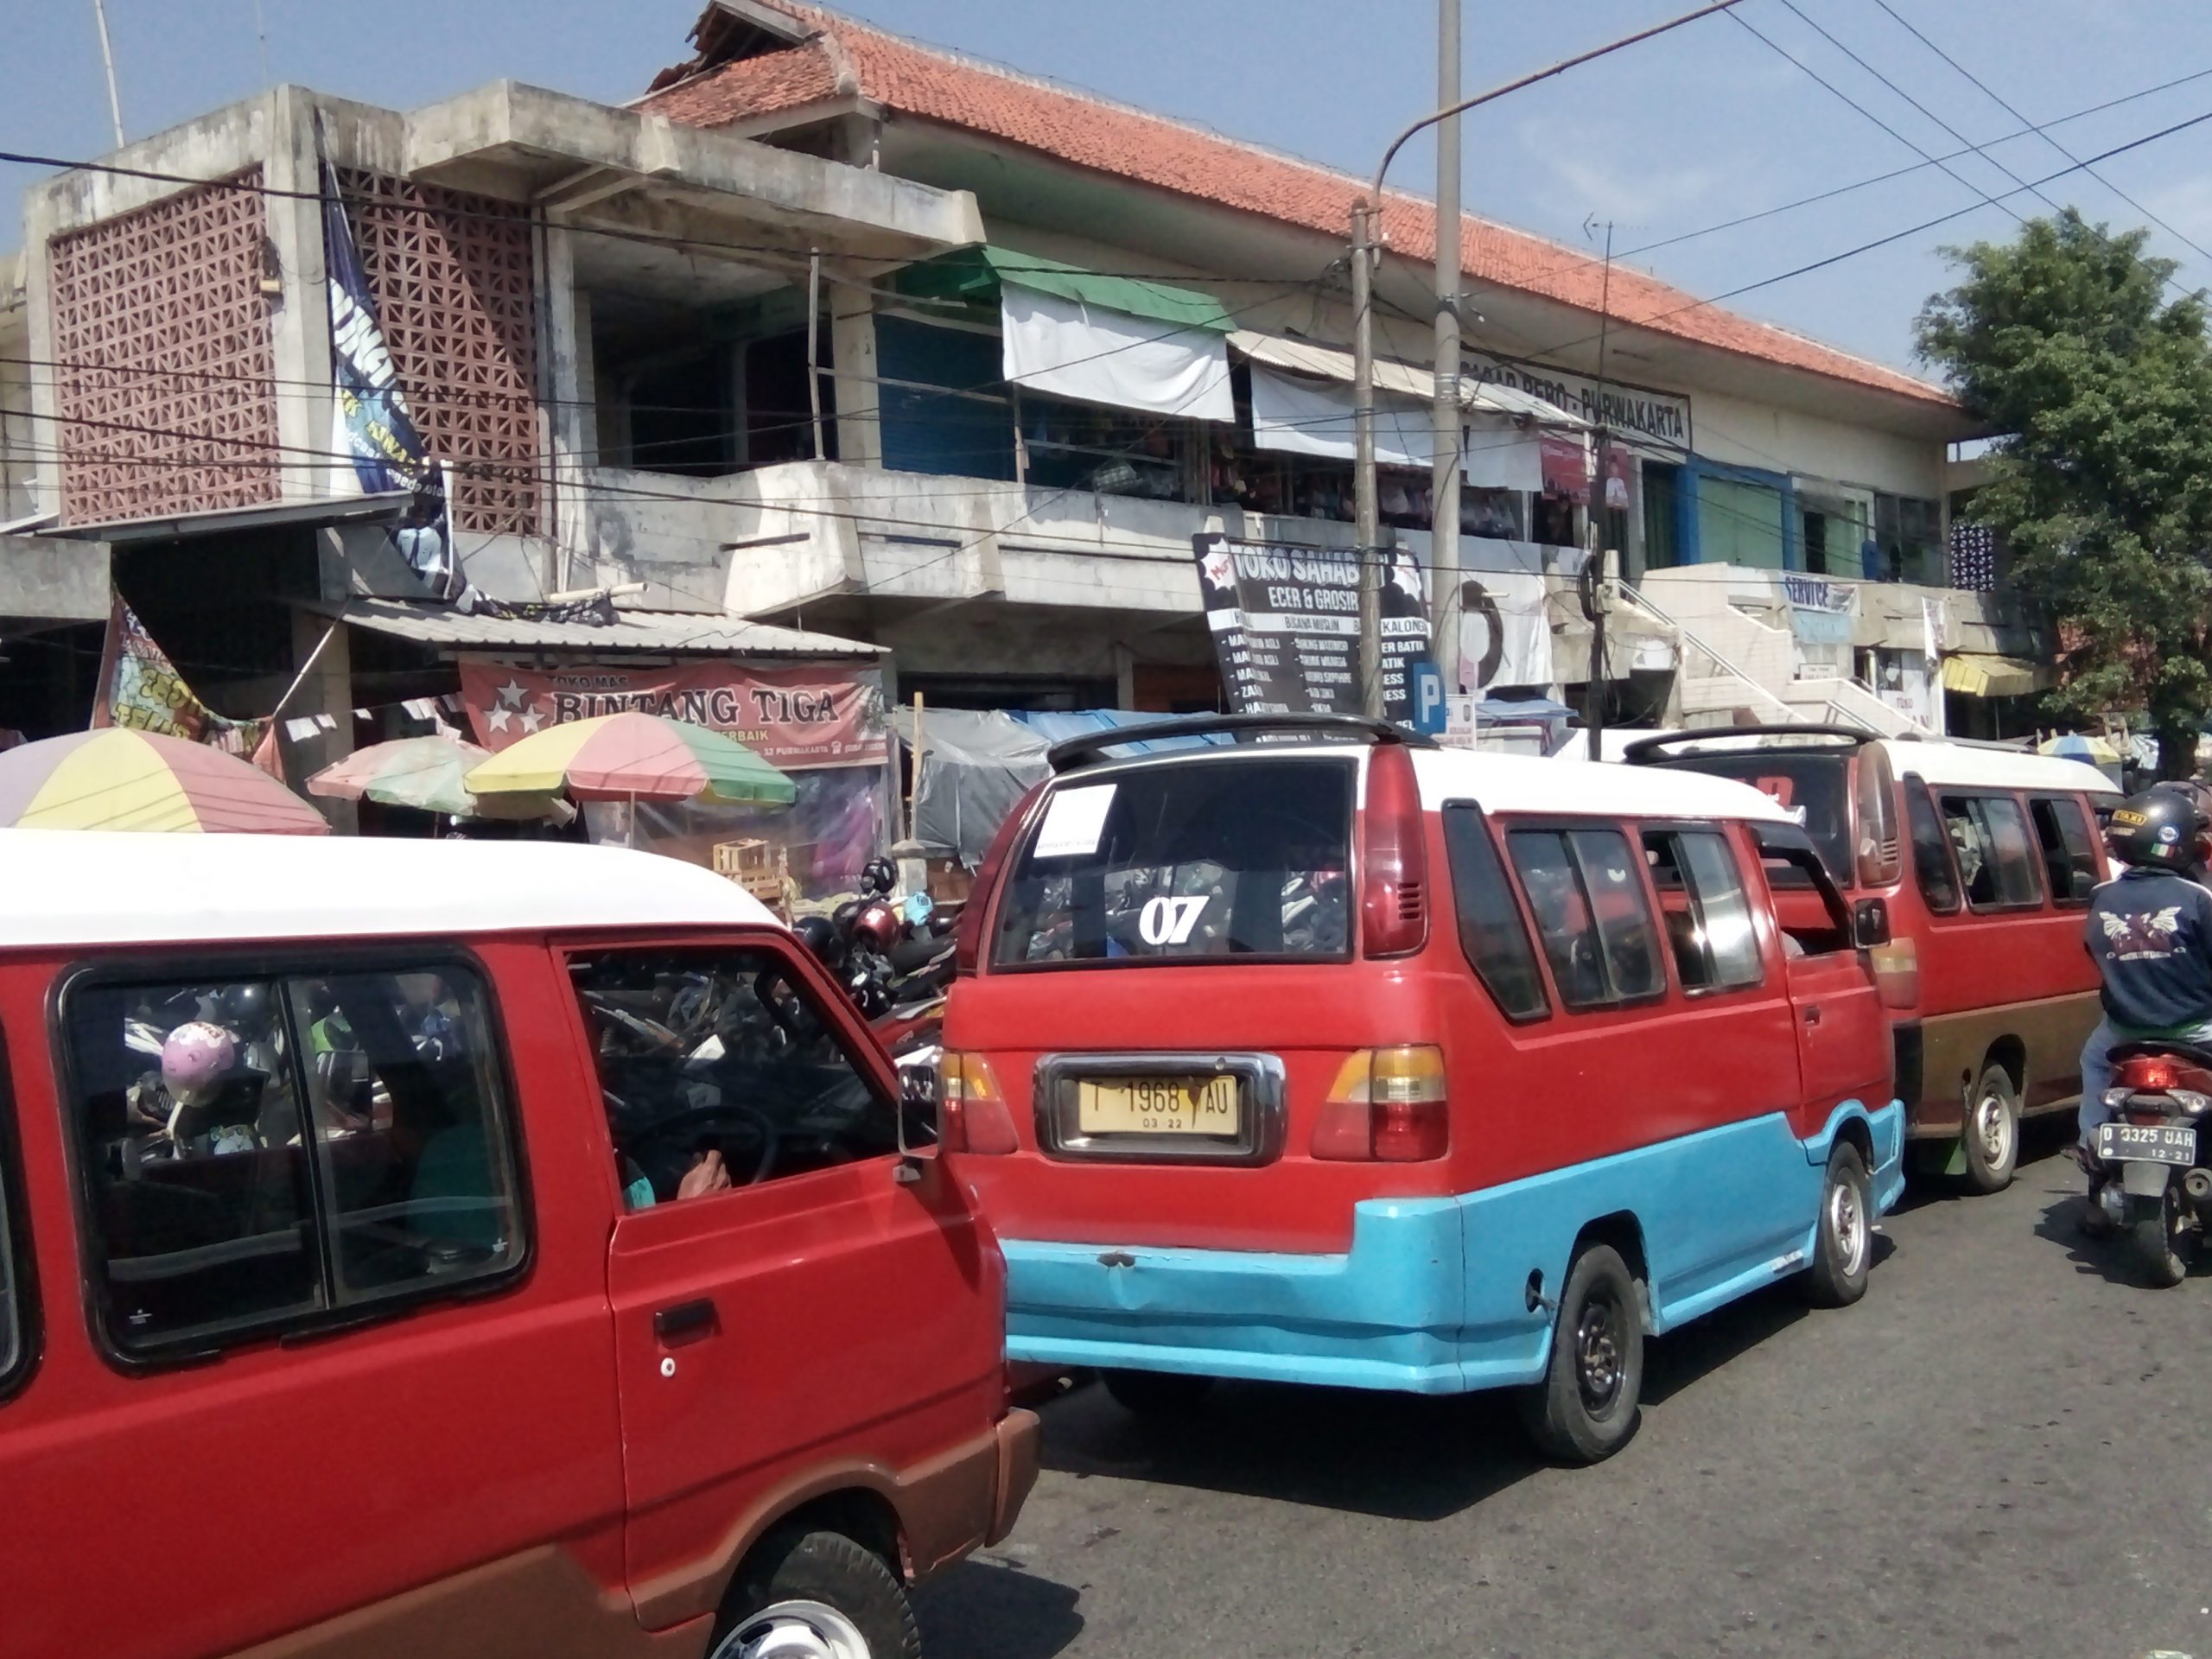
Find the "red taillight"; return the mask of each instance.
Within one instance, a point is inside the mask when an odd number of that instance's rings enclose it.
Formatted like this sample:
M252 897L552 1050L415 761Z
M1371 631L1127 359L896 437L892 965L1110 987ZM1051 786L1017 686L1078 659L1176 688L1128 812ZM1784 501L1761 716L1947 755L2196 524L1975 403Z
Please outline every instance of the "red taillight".
M1019 1144L1011 1113L988 1060L982 1055L945 1052L940 1058L941 1144L946 1152L1003 1156L1018 1151Z
M1315 1128L1310 1155L1322 1160L1422 1161L1444 1157L1450 1141L1443 1053L1433 1046L1408 1046L1354 1052L1342 1064Z
M1402 743L1382 743L1372 750L1367 773L1362 859L1362 936L1365 956L1373 957L1404 955L1419 950L1426 939L1427 916L1426 901L1427 851L1424 818L1412 753Z
M2122 1063L2119 1073L2119 1084L2130 1090L2143 1092L2166 1092L2179 1085L2178 1065L2169 1059L2153 1057L2132 1058Z
M981 961L986 914L995 895L996 882L1013 844L1046 783L1039 783L1026 792L1003 820L988 848L955 929L955 969L957 976L972 976Z
M1891 1010L1910 1011L1918 1007L1920 994L1916 946L1913 939L1904 937L1872 948L1868 954L1882 1004Z

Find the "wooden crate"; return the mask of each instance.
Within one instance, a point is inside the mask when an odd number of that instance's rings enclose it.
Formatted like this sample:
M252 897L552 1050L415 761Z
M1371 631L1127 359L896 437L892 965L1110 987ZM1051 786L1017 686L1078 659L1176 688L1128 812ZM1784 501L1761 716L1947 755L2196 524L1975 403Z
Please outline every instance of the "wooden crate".
M738 883L754 897L774 907L785 903L788 877L788 850L760 838L716 843L713 849L713 867L716 874Z

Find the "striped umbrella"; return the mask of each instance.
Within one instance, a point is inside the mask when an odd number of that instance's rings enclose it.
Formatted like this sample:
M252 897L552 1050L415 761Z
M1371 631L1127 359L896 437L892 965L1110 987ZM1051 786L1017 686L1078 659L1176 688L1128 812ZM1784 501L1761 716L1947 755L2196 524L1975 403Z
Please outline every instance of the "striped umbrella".
M314 808L271 777L235 756L192 741L122 728L107 728L35 741L0 753L0 824L14 827L171 832L327 834L329 825Z
M789 804L796 799L796 786L788 776L728 735L707 728L639 712L626 712L556 725L519 741L466 774L466 785L480 798L503 794L567 792L582 801L700 800L726 804Z
M491 758L489 752L453 735L426 735L371 744L308 778L305 787L312 795L354 800L364 799L456 817L569 820L575 810L551 794L498 794L479 797L466 786L465 775Z

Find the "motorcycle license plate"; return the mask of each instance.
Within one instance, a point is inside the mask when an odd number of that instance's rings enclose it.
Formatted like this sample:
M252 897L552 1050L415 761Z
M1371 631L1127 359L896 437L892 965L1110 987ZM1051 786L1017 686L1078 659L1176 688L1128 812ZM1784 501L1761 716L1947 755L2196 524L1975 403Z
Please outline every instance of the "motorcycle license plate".
M2193 1166L2196 1160L2196 1130L2191 1127L2159 1125L2142 1126L2108 1122L2099 1127L2095 1148L2099 1157L2108 1161L2158 1163L2183 1167Z
M1241 1106L1237 1079L1229 1076L1083 1079L1078 1083L1077 1128L1082 1135L1203 1135L1234 1137L1241 1127Z

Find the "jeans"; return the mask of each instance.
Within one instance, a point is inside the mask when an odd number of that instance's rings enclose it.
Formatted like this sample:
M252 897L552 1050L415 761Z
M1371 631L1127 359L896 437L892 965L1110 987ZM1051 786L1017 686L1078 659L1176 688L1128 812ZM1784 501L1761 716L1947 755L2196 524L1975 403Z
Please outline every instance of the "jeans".
M2158 1037L2116 1027L2109 1020L2102 1020L2089 1037L2081 1056L2082 1089L2078 1114L2081 1142L2086 1147L2092 1141L2096 1128L2113 1116L2105 1096L2113 1086L2115 1071L2109 1057L2113 1047L2130 1043L2158 1040ZM2158 1034L2196 1046L2212 1046L2212 1020L2178 1032Z

